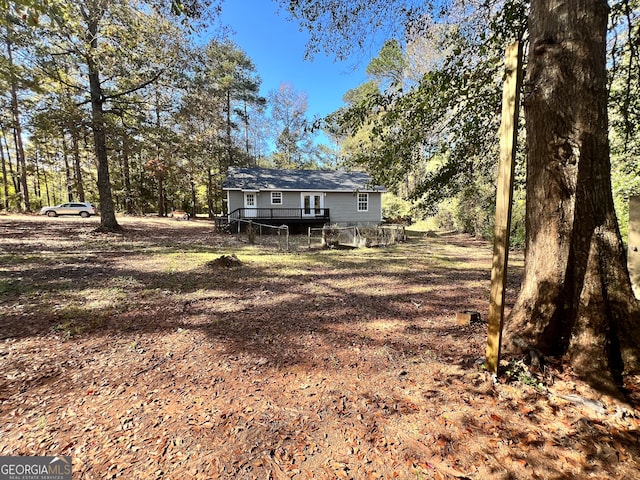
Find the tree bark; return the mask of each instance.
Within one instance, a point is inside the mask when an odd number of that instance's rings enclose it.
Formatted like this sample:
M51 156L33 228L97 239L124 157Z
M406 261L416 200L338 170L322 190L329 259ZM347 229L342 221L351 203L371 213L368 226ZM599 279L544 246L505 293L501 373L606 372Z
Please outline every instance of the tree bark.
M40 171L38 157L38 153L36 150L34 157L34 164L35 174L33 178L33 184L34 192L36 197L39 198L41 197L40 176Z
M0 130L2 134L0 141L4 140L5 149L6 153L9 170L9 175L11 178L15 194L19 193L20 189L20 185L17 178L17 174L14 170L8 143L7 138L7 134L4 128L4 126L0 126Z
M75 125L71 130L71 136L72 146L74 165L74 183L78 198L80 202L85 202L85 196L83 184L83 179L80 159L79 144L79 130Z
M4 206L5 211L9 211L9 193L7 171L5 159L4 150L1 140L0 142L0 157L2 170L3 182Z
M93 57L98 47L98 20L95 12L90 12L86 17L88 29L90 48L86 58L90 88L93 137L98 166L97 171L97 181L100 200L101 230L108 231L120 231L121 227L116 220L110 181L103 104L104 99L102 93L102 89L99 69Z
M195 220L197 211L196 205L197 199L196 190L196 186L195 182L192 177L190 180L191 195L192 207L191 215Z
M226 93L226 138L227 158L228 166L229 166L234 164L233 151L232 129L231 112L232 105L231 104L231 92L229 88Z
M247 157L250 157L250 152L249 129L249 116L247 106L247 102L246 98L243 102L244 113L243 120L245 131L245 152L247 155Z
M207 195L208 217L212 220L215 216L214 201L214 193L215 195L214 189L213 174L211 168L209 168L207 174Z
M68 149L66 139L66 135L64 131L62 131L61 136L63 155L64 164L65 168L65 175L67 195L67 201L73 201L73 179L68 157Z
M7 24L7 38L6 42L7 52L7 56L10 72L10 86L11 100L10 104L11 108L12 124L14 132L14 138L16 151L17 163L20 173L20 180L24 209L27 213L31 210L27 180L26 162L23 143L17 87L17 81L14 70L12 44L11 38L12 34L9 24Z
M548 356L565 356L574 372L598 390L616 396L623 373L638 370L640 344L638 306L633 297L624 251L615 214L611 186L607 113L606 40L608 8L606 0L532 0L529 19L530 41L524 102L528 151L527 167L526 244L525 272L521 292L506 324L505 347L514 350L534 348Z
M158 213L158 217L165 217L166 215L165 207L164 184L164 174L159 169L156 176L157 180L157 191Z
M122 172L123 178L125 199L124 200L125 210L129 215L134 213L131 183L130 172L129 149L129 138L127 133L123 130L122 137Z

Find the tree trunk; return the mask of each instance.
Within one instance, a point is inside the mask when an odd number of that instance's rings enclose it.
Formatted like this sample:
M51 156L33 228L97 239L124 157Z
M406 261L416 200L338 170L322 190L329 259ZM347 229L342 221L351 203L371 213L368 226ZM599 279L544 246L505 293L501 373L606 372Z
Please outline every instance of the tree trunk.
M74 163L74 172L75 186L79 201L81 202L85 202L85 195L83 185L83 179L80 160L79 143L79 135L77 127L74 126L71 130L71 135L72 147Z
M41 196L40 177L40 173L38 157L38 151L36 150L34 157L34 162L35 174L33 180L33 184L34 192L36 197L38 198L42 197Z
M215 217L214 202L214 196L213 173L210 167L207 174L207 196L208 216L211 220Z
M0 138L0 141L4 140L5 149L7 157L7 161L9 169L9 175L11 178L15 193L17 194L20 190L20 186L17 178L17 174L14 171L11 156L4 126L0 127L2 134L2 138Z
M616 396L622 374L638 368L640 341L637 303L633 299L625 255L614 210L611 186L607 113L606 40L608 8L605 0L532 0L529 20L530 44L524 102L528 151L527 167L526 244L525 274L520 295L507 321L505 333L505 347L518 350L532 347L549 356L565 356L575 373L597 389Z
M227 89L226 96L226 137L227 157L228 165L234 165L233 153L232 144L233 146L232 137L232 132L231 109L232 108L231 101L231 91Z
M134 214L130 174L129 147L129 141L127 133L123 131L122 138L122 169L124 188L124 192L125 198L124 203L127 214Z
M7 56L10 72L10 76L11 110L17 161L18 167L20 171L20 180L24 210L28 212L31 210L27 180L26 162L22 137L22 132L19 106L17 90L17 81L14 70L13 59L11 35L11 29L7 23L7 38L6 42L7 50Z
M92 126L95 150L98 164L97 175L97 181L100 200L101 230L110 231L120 231L121 227L116 220L110 182L107 147L104 117L102 88L98 66L92 56L97 51L98 23L95 13L90 13L87 21L91 47L86 58L90 87L92 119Z
M250 152L249 129L249 117L247 107L247 100L245 99L243 104L244 110L244 117L243 117L245 132L245 151L248 157L250 156Z
M68 149L64 130L61 134L62 145L64 166L65 166L65 175L67 195L67 201L73 201L73 178L69 162L68 155Z
M197 211L196 204L197 200L196 189L196 185L192 177L190 180L191 193L192 207L191 217L192 216L195 220Z
M163 173L158 170L157 177L157 191L158 213L158 217L162 217L166 216L165 207L164 185L163 178Z
M3 181L4 205L5 212L9 210L9 193L7 171L5 157L4 153L4 149L1 140L0 143L0 155L2 171Z

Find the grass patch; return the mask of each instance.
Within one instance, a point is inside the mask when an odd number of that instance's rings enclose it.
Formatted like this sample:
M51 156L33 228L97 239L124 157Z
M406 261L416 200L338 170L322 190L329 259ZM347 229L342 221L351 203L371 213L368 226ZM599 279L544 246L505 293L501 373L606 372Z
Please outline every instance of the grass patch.
M82 308L75 305L70 305L63 308L57 312L61 320L51 329L55 332L62 335L66 340L76 336L92 332L105 326L108 318L113 314L108 310L97 311L93 309Z
M19 280L12 280L0 279L0 295L5 295L10 296L19 295L25 293L27 289L26 289L24 284Z

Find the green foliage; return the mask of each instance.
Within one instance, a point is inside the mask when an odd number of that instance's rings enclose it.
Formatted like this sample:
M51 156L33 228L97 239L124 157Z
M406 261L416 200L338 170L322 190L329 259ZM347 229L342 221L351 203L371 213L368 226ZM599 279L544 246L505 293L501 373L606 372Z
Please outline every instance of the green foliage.
M276 140L276 150L271 156L271 161L276 168L302 168L311 169L318 168L317 160L321 156L313 142L315 133L308 123L306 116L308 101L306 93L298 91L291 84L282 83L277 90L269 92L269 101L271 108L271 124L277 135Z
M372 59L366 69L366 73L375 79L381 90L396 90L402 88L404 71L407 66L407 60L398 41L394 38L385 42L380 51L378 57Z
M418 24L428 18L430 2L419 0L390 1L386 0L324 0L304 1L290 0L277 0L279 4L289 12L310 35L310 39L307 49L307 56L311 57L322 49L333 54L342 59L348 58L356 51L362 51L370 46L371 39L382 32L388 37L398 37L406 32L408 23Z
M95 154L92 130L87 61L99 69L103 119L110 176L110 188L117 209L132 213L158 212L161 207L205 211L222 211L222 198L219 186L229 164L250 165L263 153L257 147L264 135L263 110L266 100L258 95L260 80L251 61L244 52L227 40L214 40L205 48L194 47L189 37L204 19L210 20L219 12L220 0L194 0L172 3L149 0L141 3L113 2L99 4L105 8L89 11L97 3L18 1L17 12L40 5L37 30L27 28L19 14L10 16L16 34L13 39L19 62L15 64L19 100L23 108L28 141L26 148L28 184L33 205L58 203L70 197L97 203ZM7 173L10 208L22 198ZM0 122L6 138L11 137L12 119L0 112ZM87 40L88 21L97 30L98 43ZM40 77L36 77L26 68L37 64ZM0 94L10 91L0 75ZM8 106L9 97L0 96L0 107ZM16 179L15 152L9 151ZM0 54L1 69L5 73L5 58Z
M523 190L518 190L514 192L514 199L512 207L511 227L510 238L510 244L512 248L519 248L521 249L525 247L526 232L525 227L525 221L526 207L525 194Z
M610 14L610 34L612 47L609 74L610 93L609 100L609 109L610 123L615 135L615 140L612 145L612 152L618 156L634 155L637 157L640 152L640 134L636 128L640 121L640 109L638 105L638 94L640 87L640 57L637 40L640 35L640 0L622 0L613 2Z
M331 124L340 126L345 137L342 153L348 164L364 167L380 182L396 193L411 200L426 214L434 214L438 207L440 224L488 237L492 232L494 170L497 160L497 136L501 98L503 46L515 40L525 38L529 3L513 0L500 3L497 9L493 3L467 10L462 23L447 23L447 15L456 11L449 6L440 10L430 9L430 3L406 5L408 14L401 23L406 28L404 32L389 28L396 38L386 41L367 71L374 79L344 96L348 106L332 115ZM623 236L626 232L628 196L640 192L640 169L637 159L640 152L638 108L640 69L636 38L640 37L639 0L624 0L612 3L611 18L611 100L610 104L613 190ZM328 31L341 36L367 37L367 26L383 24L394 13L398 16L399 2L369 2L369 9L360 1L351 2L342 14L359 14L359 21L349 26L321 12L335 12L336 1L327 0L310 5L290 2L289 9L306 25L315 27L312 41L332 51L351 47L333 37L329 46ZM523 246L525 241L524 154L520 149L512 224L512 245ZM426 71L416 71L418 62L410 59L409 54L415 55L417 38L430 48L421 56L430 59ZM376 88L380 78L394 79L394 83L404 85L402 90ZM416 82L398 80L399 65L415 71L405 73L409 78L420 79ZM379 12L373 20L372 12ZM418 16L424 21L414 22Z
M387 193L383 195L382 206L382 212L383 218L395 223L411 217L412 209L413 208L412 203L392 193Z
M505 375L508 382L515 382L530 386L542 393L546 388L543 382L538 379L529 369L525 363L521 360L511 360L505 370Z
M220 0L166 2L151 0L138 4L111 1L100 21L100 43L93 53L86 42L82 2L21 0L3 3L3 21L14 29L15 64L10 66L3 47L0 59L0 122L12 140L8 75L17 80L19 102L25 119L28 181L33 205L60 202L70 194L97 203L96 176L85 67L86 53L98 60L104 80L105 121L113 195L118 209L140 213L158 210L158 189L162 190L166 206L214 212L222 209L220 186L227 164L253 165L259 162L308 168L336 166L340 156L344 165L364 168L404 200L411 202L411 217L422 218L440 212L441 223L484 236L491 230L493 176L497 159L497 135L501 97L503 46L524 35L528 3L517 0L485 3L461 12L454 2L356 0L278 1L311 31L310 54L322 47L344 57L370 42L383 46L367 68L371 80L344 94L345 107L325 120L323 127L341 144L341 152L314 149L302 100L293 109L294 94L271 99L278 132L270 141L264 113L266 100L259 96L259 75L248 56L224 37L198 49L188 39L197 22L219 14ZM639 0L611 1L610 109L612 178L616 207L624 235L627 225L628 196L640 193L638 84L640 77L637 47ZM520 246L524 241L524 201L520 192L526 174L519 172L511 242ZM10 208L17 208L22 198L7 174ZM388 206L389 217L409 208L399 203ZM277 143L278 152L266 159L268 145ZM157 171L144 166L160 161L162 185Z
M463 189L458 196L458 202L455 217L456 224L461 231L468 233L481 238L491 238L493 233L493 228L495 213L495 192L490 184L481 184L477 185L471 185Z
M415 72L406 72L407 81L397 80L398 66L416 68L417 63L408 59L410 39L403 47L404 61L393 61L401 45L396 41L385 43L378 57L371 62L377 78L389 78L405 87L401 90L374 91L365 84L360 92L349 95L350 106L334 114L331 123L340 125L347 136L343 153L348 164L365 167L375 178L375 182L385 185L396 193L415 202L425 215L435 214L437 205L447 198L459 196L460 208L452 214L459 229L486 237L491 230L495 171L498 156L497 137L502 90L501 73L504 41L522 36L527 11L520 2L509 2L505 10L493 11L477 10L464 25L428 26L415 35L427 35L434 30L437 34L427 48L437 49L423 54L432 58L428 69L418 76ZM421 78L416 84L409 78ZM411 55L418 55L414 46Z
M640 122L640 56L638 52L637 39L640 35L640 0L626 0L613 2L610 15L610 32L612 48L609 75L609 86L610 90L609 103L610 135L612 174L612 185L616 211L623 240L628 242L629 197L640 194L640 132L637 127Z

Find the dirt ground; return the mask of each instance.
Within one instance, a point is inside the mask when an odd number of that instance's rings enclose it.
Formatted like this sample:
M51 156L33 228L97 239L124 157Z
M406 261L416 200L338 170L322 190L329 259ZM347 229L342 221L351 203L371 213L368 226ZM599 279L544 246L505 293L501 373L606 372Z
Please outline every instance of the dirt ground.
M74 479L317 479L637 479L640 471L640 416L635 405L617 406L597 397L558 365L536 373L515 359L503 359L504 373L495 381L483 370L490 275L490 246L464 235L412 235L406 243L386 248L347 250L308 250L300 246L291 253L253 246L226 234L215 233L210 222L122 217L123 235L95 233L98 219L0 215L0 455L71 455ZM522 261L517 255L508 293L510 303L515 298ZM479 311L483 321L458 326L456 312ZM629 391L638 399L637 379L629 379Z

